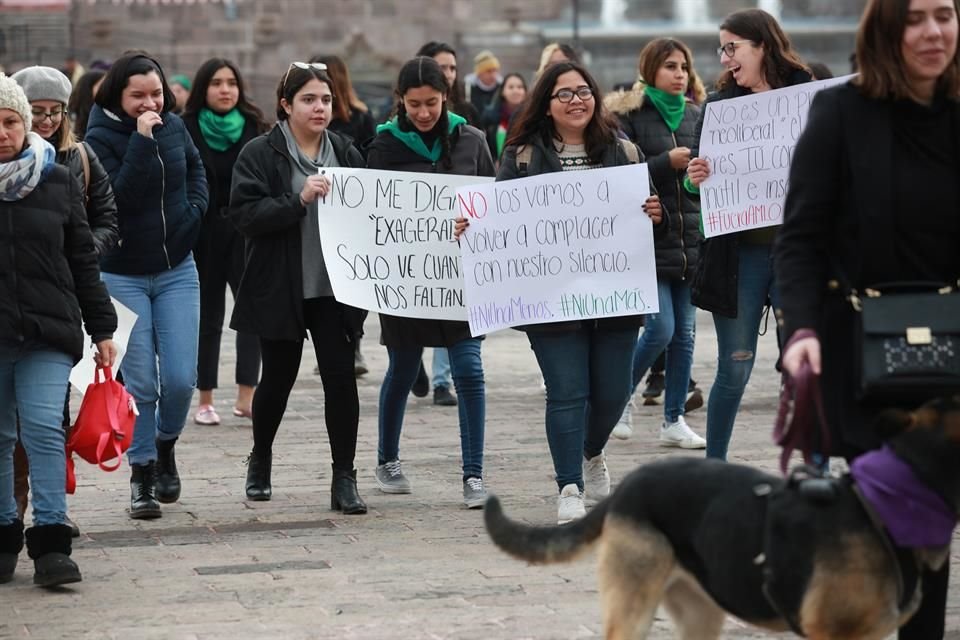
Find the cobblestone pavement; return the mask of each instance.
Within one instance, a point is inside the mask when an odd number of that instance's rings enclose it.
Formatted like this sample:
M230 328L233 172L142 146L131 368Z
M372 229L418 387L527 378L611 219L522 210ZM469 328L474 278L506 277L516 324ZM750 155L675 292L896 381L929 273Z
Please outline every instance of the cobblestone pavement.
M386 362L385 350L379 346L376 317L369 319L363 348L371 372L360 379L361 419L357 462L360 489L371 510L366 516L345 516L329 511L330 459L324 424L322 390L309 345L275 447L273 501L252 504L244 499L245 458L252 443L249 421L231 416L232 388L221 389L216 404L224 424L213 428L189 424L176 450L184 487L182 501L163 507L163 518L148 523L128 519L128 467L110 475L80 463L77 495L70 499L70 512L84 531L73 552L84 574L84 582L54 593L31 586L32 567L24 551L14 583L0 586L0 638L241 639L251 638L562 639L603 637L593 556L568 565L533 567L509 558L492 546L483 530L481 512L462 508L456 410L411 397L400 448L405 469L413 484L412 495L383 495L375 487L377 397ZM488 393L485 482L502 499L509 515L535 524L556 522L556 492L543 426L543 392L534 357L523 334L506 330L487 338L483 348ZM755 374L746 394L730 450L733 461L774 469L777 451L769 441L776 404L775 339L762 337ZM660 407L643 407L635 412L636 433L629 441L612 441L606 450L614 483L636 465L666 456L695 455L656 446ZM694 375L706 393L712 381L716 350L712 321L700 313ZM953 587L949 607L949 638L960 639L960 598ZM232 381L234 350L230 333L225 340L220 381ZM768 638L730 619L725 638ZM652 638L672 638L671 625L663 614L657 620ZM689 414L690 425L703 434L705 409ZM953 556L955 583L958 555Z

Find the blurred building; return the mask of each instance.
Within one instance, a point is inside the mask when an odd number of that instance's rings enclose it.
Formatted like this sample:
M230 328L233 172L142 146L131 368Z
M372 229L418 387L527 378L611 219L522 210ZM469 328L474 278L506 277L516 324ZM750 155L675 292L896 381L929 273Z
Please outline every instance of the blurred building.
M276 82L292 60L305 60L318 52L343 55L362 94L376 104L389 101L390 84L401 64L427 40L444 40L456 46L463 75L471 71L473 54L482 49L493 49L506 71L521 71L531 78L544 44L553 41L577 42L605 87L635 79L637 56L643 45L653 37L671 35L686 40L694 49L698 71L710 83L720 70L717 58L717 25L728 12L756 4L776 14L806 59L825 62L838 74L848 71L855 27L866 0L0 0L0 63L10 71L29 64L60 66L72 54L84 65L95 59L112 59L131 48L147 49L171 72L191 75L203 60L214 55L232 58L243 70L255 100L271 114Z

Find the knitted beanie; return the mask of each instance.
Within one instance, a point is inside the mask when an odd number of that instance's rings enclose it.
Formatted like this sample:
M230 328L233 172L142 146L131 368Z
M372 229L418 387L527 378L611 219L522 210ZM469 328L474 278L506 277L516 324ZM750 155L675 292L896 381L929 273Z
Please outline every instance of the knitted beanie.
M18 83L11 78L0 72L0 109L9 109L19 114L24 122L26 132L32 131L32 117L30 104L23 90Z
M483 50L474 57L474 70L477 74L492 70L500 70L500 65L499 61L490 50Z
M43 66L30 66L17 72L11 76L23 89L28 101L49 100L59 102L65 105L69 102L72 86L69 79L60 71L51 67Z

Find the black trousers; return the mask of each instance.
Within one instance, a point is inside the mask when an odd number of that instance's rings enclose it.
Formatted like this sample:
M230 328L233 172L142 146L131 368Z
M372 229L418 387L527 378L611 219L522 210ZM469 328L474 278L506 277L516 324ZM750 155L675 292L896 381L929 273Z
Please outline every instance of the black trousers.
M920 607L914 616L899 631L897 640L942 640L945 632L945 614L949 583L950 557L939 572L925 571L922 577L922 585L923 599Z
M354 366L355 339L345 328L343 316L343 306L331 297L305 300L303 304L306 326L313 344L324 392L324 417L332 454L334 469L352 471L354 467L359 417L359 402ZM290 393L297 378L303 349L303 341L272 340L260 339L263 369L261 381L255 392L253 406L254 456L267 457L272 454L272 446L284 414Z
M198 389L205 391L217 388L221 342L225 315L225 294L227 285L235 297L244 268L244 239L232 226L228 219L205 219L201 235L194 253L198 271L200 288L200 315L198 357ZM256 387L258 380L260 364L259 339L254 335L238 332L236 338L236 353L235 384Z

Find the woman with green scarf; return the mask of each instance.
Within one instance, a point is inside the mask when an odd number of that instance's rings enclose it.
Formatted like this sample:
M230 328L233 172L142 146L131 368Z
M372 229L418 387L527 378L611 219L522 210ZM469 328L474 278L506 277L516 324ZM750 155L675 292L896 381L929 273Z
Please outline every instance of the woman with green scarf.
M684 414L693 358L695 329L695 308L691 303L690 277L697 262L697 250L701 239L699 197L681 186L690 157L690 148L695 146L695 129L701 109L686 98L688 88L701 86L693 70L692 55L686 44L671 38L658 38L642 49L639 62L640 80L631 91L611 94L606 101L607 107L619 117L622 129L646 156L650 176L663 202L668 231L655 238L660 313L647 316L634 354L633 377L634 389L660 354L666 349L664 416L659 439L661 445L693 449L705 448L705 440L686 425ZM630 437L630 403L612 435L622 438Z
M203 63L197 72L182 118L201 155L210 193L209 205L203 220L199 239L194 252L200 279L200 319L198 365L199 406L193 421L202 425L220 424L220 418L214 407L213 391L218 385L220 344L225 312L225 289L228 284L235 297L244 266L244 240L227 216L233 169L240 151L246 143L267 129L262 111L246 99L240 72L232 61L215 57ZM258 337L238 331L236 344L237 358L235 379L238 389L233 411L234 416L250 418L254 390L259 378L260 357Z

